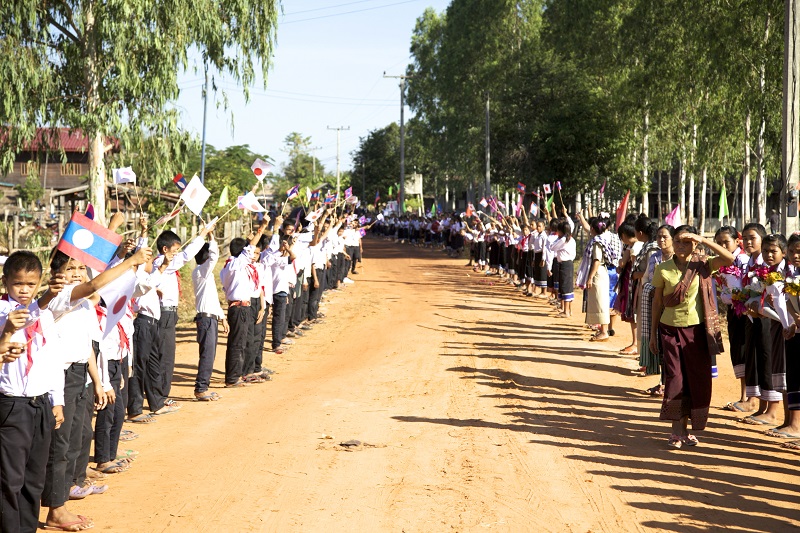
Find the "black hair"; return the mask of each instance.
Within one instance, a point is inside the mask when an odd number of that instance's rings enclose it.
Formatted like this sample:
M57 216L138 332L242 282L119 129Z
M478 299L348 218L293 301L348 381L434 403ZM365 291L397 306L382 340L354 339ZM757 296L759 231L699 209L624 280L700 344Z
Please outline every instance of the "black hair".
M564 235L566 241L569 241L571 237L571 227L569 223L566 219L559 219L558 225L556 230Z
M631 224L626 222L619 226L617 230L618 235L621 240L624 237L630 238L634 238L636 235L635 227Z
M202 265L208 260L209 256L209 249L210 245L207 241L195 255L195 261L197 265Z
M773 244L777 245L785 256L787 249L787 241L785 237L781 234L770 234L762 239L762 250L768 245Z
M634 225L638 217L638 215L631 213L626 216L623 222L623 224L627 224Z
M295 225L295 221L286 219L288 220L286 220L283 221L282 226L284 228L291 227L289 226L294 227Z
M747 224L743 227L742 232L743 233L749 230L753 230L763 239L767 236L767 232L764 226L758 223L753 222Z
M270 238L266 235L262 235L259 240L257 246L257 247L263 251L264 250L268 247L270 242Z
M721 226L715 233L714 238L715 240L719 237L723 235L727 235L734 241L740 237L739 233L734 226L729 225L727 226Z
M238 257L247 245L247 241L243 238L238 237L232 239L229 245L229 249L230 251L231 257Z
M700 235L696 227L691 225L682 225L675 228L675 231L673 235L674 236L680 233L691 233L696 235Z
M657 228L656 232L656 236L662 229L666 229L672 238L673 237L675 236L676 230L673 226L668 224L664 224Z
M25 250L21 250L12 253L7 259L3 267L3 275L7 278L19 272L37 272L42 273L43 269L42 265L38 257L32 252Z
M54 249L52 255L51 253L50 268L51 272L54 273L58 272L63 266L69 262L70 257L60 250Z
M795 232L790 235L788 239L787 246L787 247L791 247L797 244L800 244L800 232Z
M608 228L609 224L609 220L603 217L593 217L589 219L589 224L592 230L598 235L600 235L605 232Z
M559 223L558 219L554 218L550 220L549 227L549 231L552 233L557 231Z
M171 248L173 245L182 243L179 236L173 232L169 230L164 230L158 237L156 241L156 245L157 253L162 254L164 248Z
M654 240L658 229L657 223L645 214L640 214L635 221L634 226L636 232L640 232L646 235L648 242Z

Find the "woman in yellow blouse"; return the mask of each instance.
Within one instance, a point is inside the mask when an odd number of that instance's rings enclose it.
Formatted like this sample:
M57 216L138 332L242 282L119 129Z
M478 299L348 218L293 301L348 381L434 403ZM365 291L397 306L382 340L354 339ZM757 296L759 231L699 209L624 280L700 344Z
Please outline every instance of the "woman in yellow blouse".
M672 421L673 426L668 445L674 448L698 445L697 437L688 433L688 419L692 419L692 427L695 431L704 429L707 421L712 389L711 380L712 355L722 352L722 342L711 273L733 263L733 256L728 250L701 236L693 226L684 225L676 228L673 240L674 256L656 267L652 282L655 289L652 308L652 333L659 332L664 363L665 390L660 419ZM658 339L653 333L650 340L650 351L659 353ZM708 258L696 249L700 243L709 249L716 255Z

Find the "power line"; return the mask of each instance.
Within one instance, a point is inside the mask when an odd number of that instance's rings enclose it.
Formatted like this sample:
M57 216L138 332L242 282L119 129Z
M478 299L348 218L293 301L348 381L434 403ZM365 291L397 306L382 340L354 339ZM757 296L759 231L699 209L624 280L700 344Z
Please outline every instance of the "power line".
M418 0L407 0L390 4L389 4L344 12L325 15L303 19L282 22L281 25L293 24L294 23L310 21L334 17L352 14L380 9L420 1Z
M285 13L284 16L291 16L306 13L334 9L351 5L377 1L379 0L359 0L357 1L349 2L347 3L330 6L299 11L295 11L290 13Z

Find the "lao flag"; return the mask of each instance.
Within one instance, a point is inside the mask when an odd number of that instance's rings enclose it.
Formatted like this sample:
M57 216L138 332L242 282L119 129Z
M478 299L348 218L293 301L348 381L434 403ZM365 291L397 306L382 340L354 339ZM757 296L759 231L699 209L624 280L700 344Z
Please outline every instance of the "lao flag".
M376 191L375 202L376 207L380 199L380 196L379 191Z
M255 162L251 165L251 169L255 176L259 181L263 181L267 173L274 167L270 163L266 162L259 158L254 161Z
M538 207L536 203L531 203L530 210L530 214L533 216L537 216L538 212Z
M552 193L550 184L544 184L543 187L544 194L548 195Z
M106 321L103 332L103 339L115 327L127 311L128 305L127 305L133 294L136 283L136 273L132 270L128 270L121 277L97 291L105 302L107 307Z
M559 181L557 181L556 184L558 190L560 191L562 188L561 182Z
M315 202L319 201L320 195L320 191L319 189L311 192L310 202Z
M352 187L348 187L344 192L345 192L345 199L346 199L350 198L353 194Z
M517 190L522 194L525 194L526 188L526 187L523 183L519 182L518 182L517 186Z
M115 254L122 240L122 236L91 220L79 212L74 212L56 248L70 257L80 261L88 267L101 272L107 268L108 264Z
M298 196L299 190L299 185L296 185L290 189L287 193L287 200L290 200Z
M334 194L326 194L324 201L325 204L330 204L335 202L336 200L336 195Z
M136 175L132 168L133 167L124 167L122 168L113 169L113 175L115 184L132 183L136 184Z
M173 179L173 181L180 191L182 191L186 188L187 184L186 180L185 179L182 174L178 173Z

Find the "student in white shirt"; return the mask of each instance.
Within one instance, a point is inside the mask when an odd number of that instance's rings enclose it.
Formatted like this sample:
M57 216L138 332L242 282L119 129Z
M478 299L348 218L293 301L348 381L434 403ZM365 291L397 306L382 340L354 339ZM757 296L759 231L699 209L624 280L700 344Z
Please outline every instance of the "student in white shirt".
M551 244L550 248L559 264L559 271L558 290L562 308L559 317L566 318L571 316L571 306L574 299L574 260L576 256L576 244L575 240L572 236L572 231L573 225L569 223L569 219L563 220L558 221L557 230L558 239Z
M160 305L159 334L156 357L159 364L158 368L152 366L153 372L159 372L161 376L153 376L152 385L156 397L155 401L157 405L164 405L153 412L158 416L176 412L181 406L169 397L171 389L175 360L176 327L178 316L177 312L181 291L180 269L193 258L204 244L206 235L212 230L214 226L202 228L197 237L183 248L179 236L168 230L161 233L157 238L156 247L159 255L152 264L157 268L166 260L168 264L162 275L157 289L160 293Z
M229 330L228 322L220 303L214 273L214 269L219 259L219 247L212 231L209 243L205 243L195 257L196 266L192 273L192 279L195 295L196 316L194 320L196 325L199 350L198 370L195 383L194 396L201 401L214 401L219 399L219 395L215 392L208 392L217 347L219 323L221 320L223 332L227 334Z

